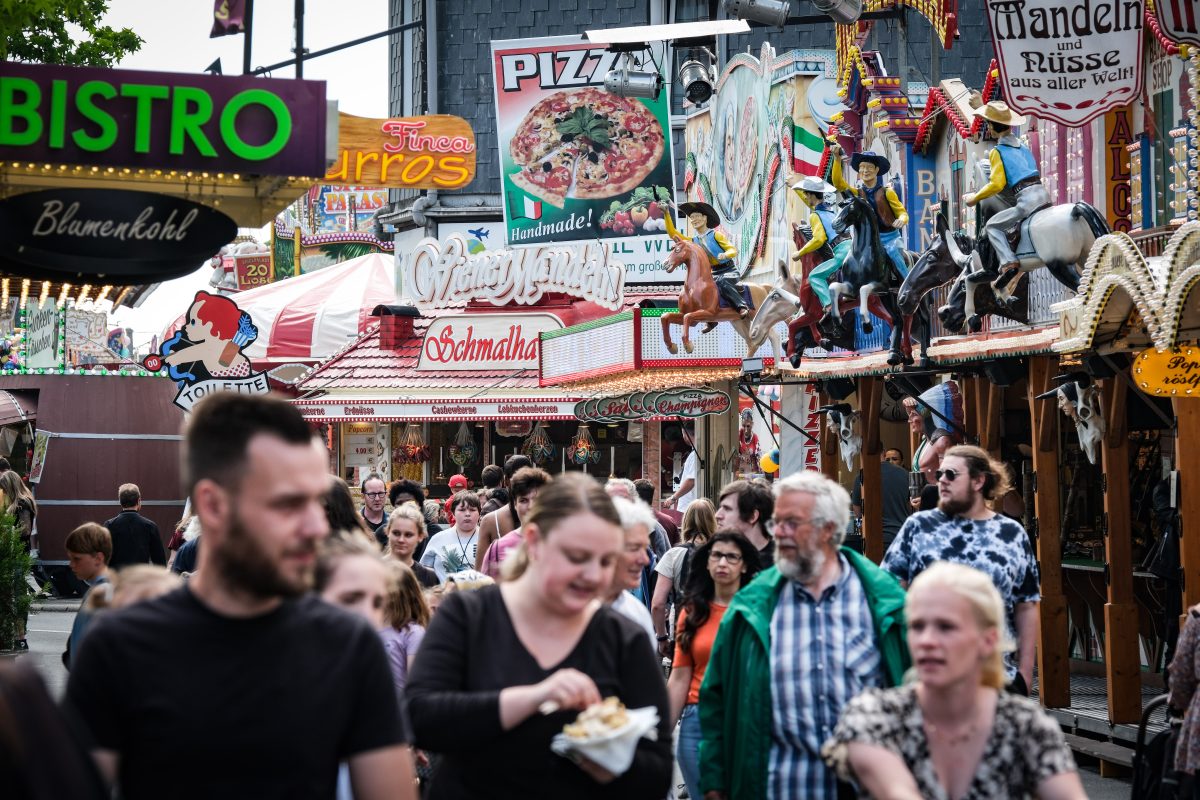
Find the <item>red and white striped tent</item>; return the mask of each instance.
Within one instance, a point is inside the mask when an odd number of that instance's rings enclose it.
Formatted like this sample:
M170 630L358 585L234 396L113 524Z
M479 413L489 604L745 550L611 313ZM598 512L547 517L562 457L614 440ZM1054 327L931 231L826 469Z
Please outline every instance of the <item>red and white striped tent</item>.
M248 313L259 331L258 338L243 352L255 364L275 364L316 361L333 355L373 324L370 313L377 305L395 303L395 261L393 255L376 253L364 256L293 278L238 293L232 298L242 310Z

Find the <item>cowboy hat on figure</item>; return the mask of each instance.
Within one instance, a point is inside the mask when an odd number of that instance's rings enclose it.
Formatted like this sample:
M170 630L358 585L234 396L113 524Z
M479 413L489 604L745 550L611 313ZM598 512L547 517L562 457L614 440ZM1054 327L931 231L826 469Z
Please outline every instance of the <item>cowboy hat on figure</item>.
M1021 223L1039 209L1052 203L1049 194L1041 183L1038 164L1029 148L1020 141L1011 130L1025 123L1025 118L1013 111L1003 101L992 101L974 110L973 115L984 118L988 137L996 139L996 145L989 154L990 181L976 192L964 194L963 201L970 208L980 201L1002 192L1008 192L1015 195L1015 205L993 215L985 225L985 231L997 257L1001 278L995 283L1002 285L1017 274L1020 264L1008 241L1009 234L1019 229Z
M808 273L809 286L827 313L833 302L828 280L842 265L851 246L850 237L837 234L833 227L834 211L825 201L825 196L835 190L833 186L817 176L809 176L791 185L810 210L809 223L813 234L808 242L792 256L792 261L800 261L803 256L819 251L825 259Z
M721 221L717 212L710 204L702 202L686 202L677 206L680 212L685 215L697 234L689 239L704 249L708 256L714 280L720 294L731 308L735 309L743 320L752 311L733 280L737 251L724 234L715 229ZM670 213L665 213L666 232L673 237L682 236L674 226Z
M895 266L901 279L907 275L908 269L904 257L900 239L900 231L909 222L909 215L893 189L880 180L890 169L890 163L886 157L870 151L855 153L851 158L851 168L855 170L861 180L859 187L852 187L844 180L840 156L843 149L834 143L830 148L834 158L831 178L833 186L839 191L849 191L866 200L875 214L882 246Z

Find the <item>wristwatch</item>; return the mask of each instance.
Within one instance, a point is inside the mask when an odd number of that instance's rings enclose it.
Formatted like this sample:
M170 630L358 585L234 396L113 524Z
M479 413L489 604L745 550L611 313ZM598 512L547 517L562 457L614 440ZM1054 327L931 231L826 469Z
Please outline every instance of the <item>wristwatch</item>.
M669 641L670 639L669 635L663 634L656 637L659 642Z

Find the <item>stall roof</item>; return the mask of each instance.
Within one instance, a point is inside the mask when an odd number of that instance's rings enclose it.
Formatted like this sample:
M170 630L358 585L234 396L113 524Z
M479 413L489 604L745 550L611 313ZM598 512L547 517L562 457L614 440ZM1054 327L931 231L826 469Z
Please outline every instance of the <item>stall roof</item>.
M0 426L28 423L37 417L37 402L36 393L0 390Z

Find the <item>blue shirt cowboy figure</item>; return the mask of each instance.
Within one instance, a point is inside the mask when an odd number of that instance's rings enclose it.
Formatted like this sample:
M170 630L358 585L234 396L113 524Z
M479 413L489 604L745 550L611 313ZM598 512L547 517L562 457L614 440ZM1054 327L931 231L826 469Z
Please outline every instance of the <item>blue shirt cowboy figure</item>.
M1009 245L1008 235L1019 229L1022 222L1039 209L1051 203L1049 195L1041 182L1038 165L1031 151L1012 131L1025 122L1025 118L1015 113L1003 101L992 101L974 111L975 115L985 119L988 137L996 140L996 145L989 154L990 181L976 192L964 194L963 201L969 208L987 198L1000 193L1015 195L1015 205L992 215L985 226L985 231L997 257L1001 274L1000 282L1015 275L1019 267L1019 261Z
M719 215L710 204L702 202L687 202L679 205L677 209L685 215L696 234L689 239L704 249L708 256L715 284L721 297L744 319L749 315L751 309L737 287L734 279L736 266L734 262L737 252L725 235L714 229L720 222ZM669 213L665 215L666 232L672 236L679 236Z
M870 151L855 153L851 158L851 168L855 170L861 182L857 188L849 186L843 176L840 156L842 151L839 145L833 144L830 149L834 157L831 179L834 188L839 191L849 191L866 200L875 213L881 244L895 266L901 279L907 275L908 269L904 259L900 231L909 222L909 215L893 189L879 180L890 171L889 159Z
M850 250L852 240L847 236L839 237L833 227L834 211L825 201L825 196L834 191L834 187L819 177L809 176L794 184L792 188L810 209L809 222L812 232L811 239L791 258L798 262L803 256L820 251L827 245L831 248L831 256L812 268L808 275L808 281L811 289L824 309L828 310L833 302L829 285L830 277L840 268Z

